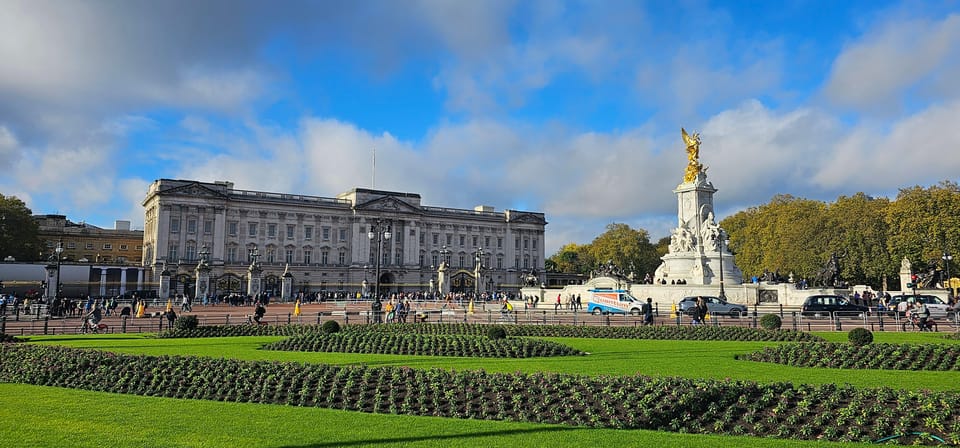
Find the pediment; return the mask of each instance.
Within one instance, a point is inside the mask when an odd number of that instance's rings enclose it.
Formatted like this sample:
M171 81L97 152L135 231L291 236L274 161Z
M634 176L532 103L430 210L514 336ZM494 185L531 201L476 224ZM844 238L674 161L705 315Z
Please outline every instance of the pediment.
M199 183L191 183L161 191L160 194L165 195L183 195L199 197L226 198L226 196Z
M422 210L405 202L390 196L384 196L356 206L355 210L374 211L400 212L413 213L422 213Z
M546 222L542 214L533 213L525 212L521 212L510 210L508 213L508 222L515 223L523 223L545 225Z

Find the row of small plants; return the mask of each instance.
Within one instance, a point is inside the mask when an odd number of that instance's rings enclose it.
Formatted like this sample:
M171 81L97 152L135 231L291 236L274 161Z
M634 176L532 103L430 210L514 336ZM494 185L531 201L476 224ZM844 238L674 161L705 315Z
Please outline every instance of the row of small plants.
M448 335L404 334L395 332L357 331L346 331L341 333L319 333L303 334L263 346L262 349L293 351L363 353L409 355L424 355L470 357L521 358L584 355L583 352L561 344L538 339L512 338L494 339L484 336L456 334Z
M21 340L11 335L4 333L0 333L0 343L8 343L21 342Z
M150 396L310 406L366 412L563 424L594 427L644 429L680 432L746 435L796 439L864 442L916 431L936 434L953 444L960 441L960 394L953 392L908 391L828 385L761 384L743 381L625 376L588 376L546 373L489 373L482 371L421 370L404 367L339 366L284 362L248 361L199 357L130 355L62 347L4 343L0 349L0 378L13 382Z
M628 327L624 326L574 326L552 325L505 325L507 334L511 336L555 337L625 339L694 340L751 341L826 341L822 338L808 333L790 330L768 330L729 326L672 326L674 325ZM442 324L421 323L419 324L391 324L350 326L348 331L366 331L429 334L484 334L488 325L480 324L448 323Z
M175 328L157 333L156 338L197 338L220 337L257 336L291 336L308 333L315 333L320 331L320 326L316 325L257 325L245 324L243 325L222 325L200 326L192 328Z
M927 370L952 371L960 370L960 346L953 344L871 344L859 346L855 344L833 343L796 343L771 346L750 354L738 355L738 359L753 361L778 363L798 367L903 370Z

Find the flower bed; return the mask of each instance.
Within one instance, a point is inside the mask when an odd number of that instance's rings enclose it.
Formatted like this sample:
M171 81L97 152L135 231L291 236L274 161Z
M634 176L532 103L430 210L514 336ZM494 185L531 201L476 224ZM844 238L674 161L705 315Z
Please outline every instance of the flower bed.
M304 334L266 345L261 348L270 350L365 353L409 355L427 355L473 357L517 358L584 355L584 353L564 345L548 341L533 339L510 338L493 340L485 336L479 336L458 334L450 335L434 335L391 332L363 331L349 331L341 333L326 334L318 333Z
M245 324L243 325L223 325L201 326L191 329L177 329L167 330L157 333L156 338L194 338L217 337L254 336L292 336L300 334L320 332L320 326L316 325L257 325Z
M697 326L641 326L635 327L601 326L528 325L527 325L503 325L509 336L562 337L620 339L696 340L739 341L826 341L818 336L803 332L788 330L766 330L741 327ZM447 324L424 324L395 324L350 326L348 331L368 331L431 334L485 334L490 325L457 323Z
M871 344L859 347L852 344L836 343L798 343L766 347L760 351L744 355L738 355L738 359L763 362L770 362L799 367L906 370L960 370L960 346L948 344Z
M623 376L592 377L566 374L461 372L438 369L423 370L400 367L337 366L284 362L250 361L196 357L127 355L90 350L22 344L1 344L0 349L0 377L7 381L31 384L153 396L322 407L355 411L564 424L595 427L645 429L680 432L729 434L814 440L867 441L914 431L936 433L952 444L960 441L960 394L953 392L908 391L828 385L794 386L788 383L760 384L752 382Z

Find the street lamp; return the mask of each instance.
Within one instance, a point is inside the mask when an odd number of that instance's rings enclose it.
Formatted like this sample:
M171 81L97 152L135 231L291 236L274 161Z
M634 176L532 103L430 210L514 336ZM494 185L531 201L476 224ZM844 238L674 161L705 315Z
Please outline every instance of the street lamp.
M946 269L946 280L944 284L948 291L948 301L952 301L953 297L953 290L950 284L951 280L950 269L950 264L953 258L951 254L945 250L944 251L942 256Z
M482 262L484 253L482 247L480 247L474 252L475 258L475 297L479 297L480 287L482 279L482 271L483 267Z
M61 255L64 250L62 243L62 238L60 238L55 249L57 259L56 282L55 288L54 298L58 298L60 294L60 281L61 259Z
M719 264L720 275L719 276L720 287L719 298L724 301L726 300L724 287L723 270L723 254L724 246L729 247L729 242L725 235L721 235L718 239Z
M374 225L370 229L368 233L368 238L372 241L376 238L376 245L375 282L375 297L380 298L380 274L382 250L383 242L391 238L390 226L382 223L379 218Z

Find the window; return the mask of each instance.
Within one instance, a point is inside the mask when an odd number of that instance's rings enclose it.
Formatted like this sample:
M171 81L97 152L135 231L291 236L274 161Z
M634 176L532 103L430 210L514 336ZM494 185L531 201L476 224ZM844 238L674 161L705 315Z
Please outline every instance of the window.
M66 246L69 249L75 249L76 247L76 243L74 242L68 242Z
M472 239L472 246L477 248L478 238L477 236L473 236Z
M213 221L211 220L205 220L203 224L203 230L204 234L212 234L213 230Z
M425 244L425 234L423 233L422 232L419 236L419 243L421 246Z
M490 247L490 241L491 241L489 236L486 236L484 240L484 247Z
M168 248L168 255L167 257L168 261L178 260L178 246L176 245L170 245Z
M339 239L341 242L346 241L347 237L347 233L346 229L340 229L339 232Z
M105 250L112 250L112 244L110 243L105 243L102 245L102 249Z
M276 251L273 249L268 249L267 252L267 262L270 263L274 263L276 260Z
M411 228L409 232L409 236L414 237L416 236L416 230L412 228Z
M465 265L465 256L464 254L460 254L458 258L459 263L458 266L460 267L464 267Z
M305 226L304 230L305 234L304 236L306 241L307 240L312 240L313 234L313 227L311 226Z
M389 255L390 255L388 250L384 250L382 254L382 258L381 263L384 265L389 265L389 259L390 259Z
M520 257L518 256L516 257L515 258L515 269L519 269L520 267Z
M339 253L338 261L339 265L345 265L345 253L342 249Z
M257 231L258 223L254 222L250 222L248 223L249 235L251 237L256 237L257 235Z
M465 242L465 237L464 235L460 235L459 238L459 244L461 247L464 246Z
M330 237L330 228L328 227L323 227L322 230L322 240L327 241L329 241Z
M523 240L523 247L524 249L528 249L529 247L529 239L525 238Z
M287 230L286 234L286 238L291 240L294 239L295 231L295 225L289 224L288 224L286 228Z
M538 238L534 238L533 240L532 238L532 247L533 249L537 249L538 243Z
M502 237L498 237L497 240L497 247L498 249L502 249L503 247L503 239Z
M304 260L303 260L305 264L310 264L312 260L312 251L310 250L304 250L303 256Z
M439 256L436 254L432 254L431 259L433 268L439 266Z
M502 255L498 255L497 258L497 269L503 269L503 257Z
M179 232L180 228L180 224L179 217L171 217L170 220L170 232L175 233Z
M419 266L422 267L424 266L425 256L425 254L424 253L420 253L419 258Z
M228 234L231 236L236 236L238 233L238 222L234 221L232 221L228 223Z
M523 261L523 267L526 268L524 269L529 268L529 256L525 255L524 254Z
M277 225L274 223L270 223L272 224L268 224L267 231L267 236L270 238L274 238L276 237Z
M195 219L190 219L187 221L188 225L188 230L187 228L188 233L196 233L197 229L197 220Z
M286 249L286 253L285 257L286 263L293 263L294 257L294 250L292 249Z
M402 265L402 254L400 251L396 251L395 256L395 265L400 266Z
M117 257L117 262L123 264L121 263L126 263L127 259L128 258L124 257L120 256L122 257Z
M321 252L321 265L327 265L329 262L329 252L325 250Z
M86 243L85 245L85 249L91 250L94 248L94 244L92 243ZM48 247L52 247L52 245L48 245Z
M229 247L227 250L227 262L236 262L237 260L237 247Z
M435 233L434 232L432 239L432 244L434 245L438 245L439 243L439 234Z
M448 246L452 246L452 236L451 234L447 234L446 237L446 243Z
M538 257L536 256L534 256L532 260L533 262L533 267L536 268L538 267Z
M123 251L127 251L128 249L128 245L124 244L122 244L119 246L119 250Z
M143 246L141 245L137 245L135 248L135 250L142 250L143 248Z
M187 260L195 260L196 258L196 246L192 244L186 246L186 250L185 251Z
M520 237L516 237L515 240L515 249L519 250L520 248L521 241Z

